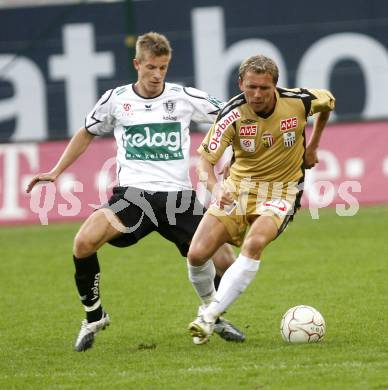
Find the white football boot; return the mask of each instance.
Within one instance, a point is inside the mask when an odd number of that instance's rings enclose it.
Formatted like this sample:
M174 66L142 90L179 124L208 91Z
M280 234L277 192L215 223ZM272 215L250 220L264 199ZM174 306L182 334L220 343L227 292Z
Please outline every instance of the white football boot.
M80 330L77 338L75 344L74 349L78 352L86 351L88 349L92 347L94 340L95 336L99 330L104 330L110 323L110 318L107 313L103 312L103 315L101 319L97 321L89 323L86 319L82 321Z
M245 342L245 334L231 323L223 317L219 317L216 321L214 325L214 332L226 341L239 342ZM209 337L205 337L193 336L192 338L194 344L199 345L207 343L209 341ZM203 316L202 315L207 306L202 304L198 309L197 317Z

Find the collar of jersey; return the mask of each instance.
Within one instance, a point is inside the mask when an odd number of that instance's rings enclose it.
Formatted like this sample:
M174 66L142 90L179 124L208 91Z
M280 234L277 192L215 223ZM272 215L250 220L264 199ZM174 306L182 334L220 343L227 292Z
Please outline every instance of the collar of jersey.
M152 97L145 97L141 95L138 93L137 92L134 87L135 84L131 84L132 89L134 93L138 96L143 99L148 100L154 99L160 96L164 93L166 85L166 83L164 83L163 86L163 88L160 94Z

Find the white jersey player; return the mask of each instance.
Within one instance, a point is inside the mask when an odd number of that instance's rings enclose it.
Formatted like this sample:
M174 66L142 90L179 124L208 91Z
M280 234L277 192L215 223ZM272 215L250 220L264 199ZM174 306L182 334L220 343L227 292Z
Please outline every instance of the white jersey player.
M27 192L31 191L35 184L42 181L53 181L84 152L95 136L113 132L117 143L117 173L119 185L113 189L113 194L106 205L90 215L81 227L74 240L73 257L75 268L75 281L86 315L75 343L75 351L84 351L91 347L96 333L110 324L110 318L101 305L100 292L100 269L96 251L107 242L120 247L131 245L154 230L167 239L175 243L182 255L186 256L190 242L201 219L203 209L192 190L189 174L189 151L190 147L189 126L191 120L211 123L220 108L219 101L213 99L203 92L192 88L184 88L175 84L164 83L171 57L171 47L165 36L155 33L148 33L138 38L136 45L136 58L132 61L138 75L138 82L107 91L86 118L85 126L75 134L56 165L50 172L36 175L28 185ZM208 277L216 281L233 262L234 254L229 246L224 246L213 256L218 278L213 273ZM226 340L243 341L246 336L222 317L217 325L216 332ZM201 273L209 275L208 269L202 267L196 270L196 278L201 277ZM203 305L207 305L212 298L205 293L201 298ZM194 343L204 343L203 339L194 339ZM188 265L190 271L193 267Z

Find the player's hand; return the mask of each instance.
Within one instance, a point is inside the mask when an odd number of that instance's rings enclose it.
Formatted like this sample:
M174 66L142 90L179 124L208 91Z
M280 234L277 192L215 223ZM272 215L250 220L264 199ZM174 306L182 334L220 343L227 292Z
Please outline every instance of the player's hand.
M224 187L221 187L217 193L216 197L217 203L222 210L225 206L227 206L233 204L234 201L233 194L230 190Z
M222 175L223 180L227 179L230 175L230 164L229 162L225 164L218 174L221 175Z
M51 173L42 173L33 177L27 186L26 191L28 193L32 192L31 191L37 183L49 182L53 182L56 180L57 176Z
M316 148L312 148L308 146L307 147L305 152L304 161L304 167L305 169L309 169L315 166L319 161L317 154L317 150Z

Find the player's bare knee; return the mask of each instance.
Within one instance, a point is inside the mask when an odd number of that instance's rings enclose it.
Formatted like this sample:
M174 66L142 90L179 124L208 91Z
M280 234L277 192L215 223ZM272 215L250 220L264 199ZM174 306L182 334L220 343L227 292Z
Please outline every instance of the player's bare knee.
M267 241L266 237L259 235L255 235L253 236L249 236L245 239L243 244L242 247L242 252L247 256L251 258L255 258L259 257L267 244Z
M207 260L205 252L201 246L197 245L191 245L188 252L187 257L190 264L194 266L199 266L205 263Z
M82 233L78 233L75 238L74 240L73 247L73 251L74 255L78 258L82 258L87 257L91 255L96 252L96 246L86 235Z

